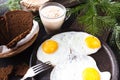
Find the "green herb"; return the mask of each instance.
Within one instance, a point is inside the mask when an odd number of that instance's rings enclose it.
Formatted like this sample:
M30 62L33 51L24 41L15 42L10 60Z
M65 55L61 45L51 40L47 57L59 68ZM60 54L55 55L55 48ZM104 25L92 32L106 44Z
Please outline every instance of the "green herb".
M33 17L34 20L40 23L41 21L40 17L37 15Z
M116 25L113 30L113 33L112 31L110 38L109 36L108 43L109 45L115 52L116 53L120 54L120 26Z
M20 0L8 0L8 6L10 10L20 10L21 9L20 4L19 5Z
M120 51L120 26L116 26L116 34L115 38L116 44Z
M114 28L116 23L117 23L117 17L120 16L120 3L118 2L113 2L109 0L87 0L86 3L82 4L81 4L78 6L70 10L72 10L71 12L75 13L77 12L81 15L77 16L77 20L80 24L84 25L84 30L87 32L97 36L100 36L103 31L103 30L112 29Z
M115 26L112 33L111 34L110 38L108 39L109 41L109 45L111 46L115 46L116 44L115 39L117 28L119 26Z
M70 8L69 10L70 14L73 14L77 16L79 14L80 10L84 8L85 6L86 5L81 5L83 4L77 6L73 8Z

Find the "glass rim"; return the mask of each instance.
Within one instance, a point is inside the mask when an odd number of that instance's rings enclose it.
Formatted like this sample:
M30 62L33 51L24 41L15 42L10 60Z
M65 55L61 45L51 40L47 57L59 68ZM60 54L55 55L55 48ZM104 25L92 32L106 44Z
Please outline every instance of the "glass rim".
M39 9L39 14L48 19L56 19L60 18L65 15L67 10L66 9L62 4L55 2L47 2L43 4ZM41 12L44 7L46 7L47 6L57 6L63 9L64 13L63 11L63 14L55 18L50 18L46 16L42 13Z

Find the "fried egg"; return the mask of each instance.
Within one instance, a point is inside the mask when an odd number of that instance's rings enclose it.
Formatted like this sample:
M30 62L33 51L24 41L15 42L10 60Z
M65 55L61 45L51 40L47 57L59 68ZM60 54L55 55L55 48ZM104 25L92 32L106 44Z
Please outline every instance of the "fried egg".
M51 73L50 78L50 80L110 80L111 76L110 72L105 71L103 72L100 71L97 66L95 61L92 57L88 56L84 56L80 58L77 57L73 59L73 57L70 61L70 59L61 64L59 64L56 66L54 68Z
M72 32L65 32L57 34L51 37L51 39L57 39L63 42L64 44L65 42L68 46L70 43L71 38L77 33L74 31L70 31Z
M89 55L95 53L101 48L101 44L100 40L96 37L90 34L83 32L76 32L76 33L72 38L70 43L72 44L70 46L72 47L70 47L73 52L74 53L74 52L76 53L78 53L74 55ZM77 54L79 53L81 53L81 54Z
M60 41L56 39L57 40L53 39L49 39L45 41L44 41L38 49L37 54L37 59L43 62L48 62L48 61L54 66L58 64L59 63L61 63L65 61L65 59L67 59L69 55L70 51L68 47L63 45L65 44Z

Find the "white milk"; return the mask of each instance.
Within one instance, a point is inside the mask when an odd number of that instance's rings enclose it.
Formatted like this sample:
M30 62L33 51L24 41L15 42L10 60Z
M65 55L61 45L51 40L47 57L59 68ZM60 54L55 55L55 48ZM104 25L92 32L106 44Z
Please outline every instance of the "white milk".
M65 18L66 10L61 8L62 7L52 5L48 5L50 6L47 6L41 9L40 14L41 19L46 31L46 32L50 33L52 31L60 29L60 27L61 27L63 23Z

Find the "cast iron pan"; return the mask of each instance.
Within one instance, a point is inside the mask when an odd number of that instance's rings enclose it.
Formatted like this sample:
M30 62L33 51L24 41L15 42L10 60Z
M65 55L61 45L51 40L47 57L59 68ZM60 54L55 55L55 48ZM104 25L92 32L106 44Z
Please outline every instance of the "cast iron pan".
M100 70L101 71L109 71L111 74L111 80L118 80L118 75L119 71L117 62L113 52L110 48L105 42L101 41L102 43L102 48L95 54L89 55L92 56L95 60L96 62L98 67ZM53 35L58 34L62 32L67 32L65 31L61 31L50 35L47 35L42 38L40 38L37 42L36 46L35 46L31 56L30 63L30 67L39 63L39 61L38 61L36 56L38 47L42 44L41 43L47 39L48 39L53 36ZM50 69L48 70L43 72L37 75L33 78L30 80L50 80L49 77L50 77L50 73L52 69Z

